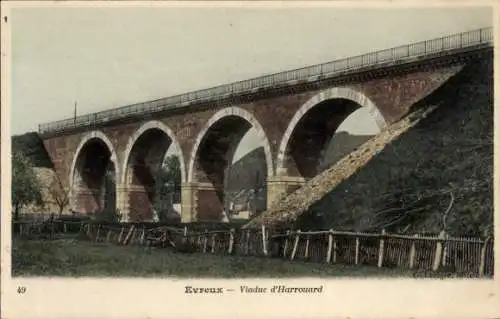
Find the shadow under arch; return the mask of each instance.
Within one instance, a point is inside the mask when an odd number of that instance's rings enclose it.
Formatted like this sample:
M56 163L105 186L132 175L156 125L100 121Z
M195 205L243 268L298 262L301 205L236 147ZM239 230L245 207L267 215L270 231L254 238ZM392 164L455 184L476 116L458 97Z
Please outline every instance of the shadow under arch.
M187 182L198 182L199 186L198 193L198 217L202 220L220 220L222 212L226 207L224 190L230 170L236 149L245 134L253 127L261 145L265 161L265 174L264 181L267 177L274 176L274 172L270 144L264 130L256 118L250 112L238 107L228 107L217 112L209 119L198 135L191 152L189 161Z
M127 220L146 220L154 218L155 209L154 205L159 198L155 186L156 178L171 147L175 150L174 154L179 160L181 183L186 181L185 161L181 146L174 132L169 126L162 122L157 120L146 122L146 123L139 127L129 139L124 154L124 159L122 168L121 185L123 189L121 198ZM182 212L180 206L178 209L179 216ZM180 199L180 190L178 196L173 197Z
M332 136L335 131L346 118L360 108L367 108L370 115L375 121L380 130L384 129L387 125L386 121L374 103L364 94L350 88L334 87L323 91L314 96L301 106L290 122L281 140L278 152L276 170L277 175L281 176L286 175L300 175L307 178L314 177L317 173L317 166L319 159L319 154ZM289 172L289 162L294 152L304 156L302 158L296 156L297 163L295 172ZM333 119L324 119L334 117Z
M116 182L120 177L117 155L112 143L106 135L100 131L92 131L85 135L80 142L75 152L72 163L69 177L70 199L70 206L73 211L87 213L100 212L106 209L111 211L115 211L117 207L116 186Z

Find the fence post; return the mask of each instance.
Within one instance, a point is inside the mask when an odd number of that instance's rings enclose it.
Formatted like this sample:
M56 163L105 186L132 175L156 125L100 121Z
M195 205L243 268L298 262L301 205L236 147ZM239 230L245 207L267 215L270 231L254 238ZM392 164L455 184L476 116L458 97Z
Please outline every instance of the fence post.
M246 237L245 254L247 255L249 254L249 250L250 246L249 248L250 240L250 229L248 229L246 233Z
M129 231L123 242L124 245L127 245L132 234L135 230L135 225L133 224L129 230Z
M118 244L120 244L122 240L122 238L124 231L124 227L123 225L119 234L118 240Z
M286 258L286 255L288 248L290 234L290 230L287 230L286 232L286 236L285 243L283 251L283 258Z
M91 232L91 225L90 221L87 225L87 234L90 238Z
M412 242L411 249L410 247L409 262L409 268L411 269L413 268L415 264L416 248L416 239L413 239ZM418 238L419 236L420 235L416 234L412 237Z
M110 238L112 231L113 230L109 229L107 234L106 241L108 244L110 240Z
M436 250L434 258L434 261L432 269L433 271L437 271L441 262L443 246L442 238L443 240L445 237L445 232L444 230L440 232L436 245Z
M384 251L385 239L384 241L385 235L385 229L382 229L380 240L379 250L378 263L378 267L381 268L383 264L384 255Z
M293 249L292 254L290 258L290 260L293 260L295 256L297 249L300 235L301 231L299 230L301 229L297 230L295 240Z
M310 239L310 235L307 235L306 238L305 256L305 258L306 260L309 256L309 249Z
M54 222L52 219L51 224L51 239L54 240L55 238L55 231Z
M233 250L234 242L234 232L235 232L234 228L231 228L230 233L230 238L229 243L228 254L232 254Z
M337 252L338 248L337 245L337 241L334 235L334 230L332 230L332 237L333 243L332 254L333 254L332 258L332 262L335 263L337 262Z
M140 240L140 245L143 245L144 244L145 236L145 227L142 227L142 230Z
M481 246L480 259L479 272L479 276L484 276L486 259L486 249L490 239L490 237L487 237L483 243L482 248Z
M355 265L358 265L359 261L359 253L360 245L359 238L357 235L355 238L356 245L355 248Z
M211 252L212 254L215 253L215 241L216 233L213 233L211 237L212 241L211 239Z
M208 236L208 230L205 230L203 245L203 253L206 253L207 246Z
M95 239L95 242L98 242L99 238L100 230L101 226L100 223L97 227L97 231Z
M188 240L187 235L187 226L185 226L184 229L183 237L183 241L185 244Z
M328 235L328 248L327 252L326 263L330 263L332 250L333 238L333 231L334 230L330 229Z
M262 239L263 249L263 253L266 257L268 253L267 252L267 247L266 232L266 228L263 224L262 227Z
M446 266L448 253L449 248L448 247L448 243L447 241L444 241L443 247L443 251L442 262L441 264L444 266ZM445 233L444 238L446 240L449 237L447 233Z

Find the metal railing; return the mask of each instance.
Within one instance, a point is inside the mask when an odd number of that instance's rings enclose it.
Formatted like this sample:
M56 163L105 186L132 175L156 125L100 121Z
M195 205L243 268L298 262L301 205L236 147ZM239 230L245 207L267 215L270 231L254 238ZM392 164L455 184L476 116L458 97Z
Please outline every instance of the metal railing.
M211 101L234 95L248 94L263 89L291 85L301 82L313 81L323 78L331 77L362 68L371 67L391 62L404 62L401 60L416 58L427 55L472 47L482 44L493 44L493 31L491 27L479 29L383 50L292 70L263 76L169 97L107 110L39 125L39 133L55 132L93 125L130 116L162 111L173 108L184 107L191 104Z

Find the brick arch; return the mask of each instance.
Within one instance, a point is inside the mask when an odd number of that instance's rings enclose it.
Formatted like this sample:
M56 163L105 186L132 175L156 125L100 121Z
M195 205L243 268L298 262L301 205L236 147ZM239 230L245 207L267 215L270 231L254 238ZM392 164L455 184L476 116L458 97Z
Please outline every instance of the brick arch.
M134 133L129 139L123 156L122 175L120 180L122 185L124 185L126 181L126 175L128 162L133 148L139 138L147 131L153 129L157 129L165 133L178 150L180 154L178 154L180 163L181 175L181 181L184 182L186 181L186 174L184 156L182 149L178 140L173 130L169 126L162 122L157 120L153 120L148 122L147 122L137 129Z
M343 88L335 87L323 91L315 95L300 107L290 122L283 136L279 147L277 159L276 171L278 175L285 173L285 157L288 145L295 129L300 120L304 117L307 112L323 101L335 99L342 99L349 100L356 103L362 107L367 108L371 116L373 117L380 129L383 129L387 124L385 119L375 104L365 95L361 92L348 88Z
M270 144L263 128L257 119L249 112L239 107L229 107L221 110L214 114L208 121L199 133L191 151L188 168L188 173L187 182L193 182L194 169L198 150L205 136L212 126L220 120L226 117L235 116L246 120L250 125L256 129L259 135L263 138L264 144L264 150L267 168L267 176L269 177L274 176L274 171Z
M74 182L74 178L76 166L78 164L78 160L81 155L81 151L87 144L90 140L98 139L104 143L108 149L110 153L110 161L114 163L115 175L116 180L120 180L121 176L120 173L121 173L119 165L116 151L111 141L106 134L99 130L95 130L88 133L84 135L79 144L74 154L70 170L69 183L70 195L70 199L72 199L74 190L73 188Z

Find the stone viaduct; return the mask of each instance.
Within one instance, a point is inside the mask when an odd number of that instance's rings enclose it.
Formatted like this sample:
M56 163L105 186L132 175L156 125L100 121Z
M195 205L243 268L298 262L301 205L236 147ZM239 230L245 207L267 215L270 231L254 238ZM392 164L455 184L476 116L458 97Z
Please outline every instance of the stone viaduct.
M73 210L85 212L98 211L108 206L120 209L125 215L124 220L151 219L154 178L169 147L174 146L179 152L181 175L181 215L183 221L195 221L220 220L224 202L223 184L227 167L242 136L252 127L258 132L265 158L268 207L276 203L280 196L298 187L317 173L317 161L325 144L346 117L359 108L367 108L381 129L394 122L406 114L414 104L430 94L458 72L472 59L481 59L484 53L491 54L493 37L491 28L485 28L304 68L266 76L158 100L123 107L40 125L39 132L53 163L56 172L71 193ZM111 193L108 185L113 185Z

